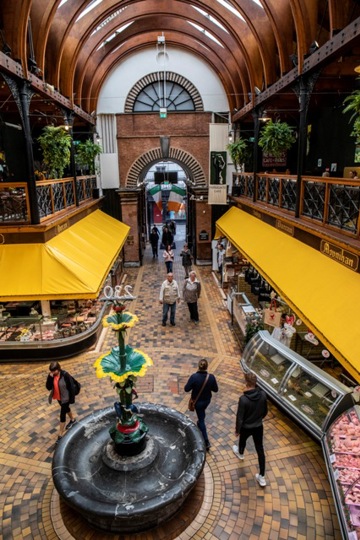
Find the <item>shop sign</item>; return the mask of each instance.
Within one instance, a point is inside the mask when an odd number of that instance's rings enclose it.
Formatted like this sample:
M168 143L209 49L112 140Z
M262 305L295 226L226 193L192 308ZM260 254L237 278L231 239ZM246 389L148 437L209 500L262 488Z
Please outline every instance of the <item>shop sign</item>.
M208 232L207 232L203 230L199 233L199 240L201 241L205 241L209 240L209 236Z
M68 228L68 222L66 221L67 222L62 223L57 226L57 234L59 234Z
M220 205L224 205L228 204L227 195L227 185L209 185L208 198L208 204L212 204L214 205L218 204Z
M133 235L129 235L127 238L127 244L130 245L134 245L134 237Z
M291 236L294 236L294 227L280 220L276 219L275 225L277 229L278 229L287 234Z
M321 253L347 267L357 272L359 260L358 256L328 242L322 240L320 245L320 249Z
M287 155L286 151L282 153L281 152L280 156L276 157L272 155L265 152L263 152L262 159L262 166L267 168L279 166L277 167L285 167L287 162ZM270 172L272 171L267 171Z

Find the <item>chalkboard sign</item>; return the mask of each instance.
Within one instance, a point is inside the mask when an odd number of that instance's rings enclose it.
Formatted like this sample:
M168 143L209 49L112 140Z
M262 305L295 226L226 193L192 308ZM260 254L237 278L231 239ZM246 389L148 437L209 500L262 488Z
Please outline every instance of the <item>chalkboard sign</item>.
M199 234L199 239L200 241L209 240L209 237L208 232L204 231L201 231Z

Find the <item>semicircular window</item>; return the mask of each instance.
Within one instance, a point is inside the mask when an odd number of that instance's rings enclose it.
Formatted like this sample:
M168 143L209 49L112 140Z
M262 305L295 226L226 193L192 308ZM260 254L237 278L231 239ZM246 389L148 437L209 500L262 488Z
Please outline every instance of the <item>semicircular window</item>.
M134 103L133 112L151 112L158 111L162 108L166 108L169 111L195 111L195 105L193 100L187 90L177 83L168 80L164 86L163 80L158 82L154 82L143 88L136 98ZM165 100L164 97L164 91L165 93Z

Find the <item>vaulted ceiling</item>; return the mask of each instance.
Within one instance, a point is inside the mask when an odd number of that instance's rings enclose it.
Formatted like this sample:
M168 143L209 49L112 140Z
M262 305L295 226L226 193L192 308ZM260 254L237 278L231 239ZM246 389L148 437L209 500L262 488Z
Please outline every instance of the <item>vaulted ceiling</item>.
M164 33L167 44L182 48L200 57L211 66L221 79L232 111L249 111L261 94L265 98L281 94L289 83L306 69L312 69L321 64L324 87L349 88L349 79L353 85L355 75L354 68L360 64L360 44L359 40L360 10L359 0L82 0L12 0L0 3L0 68L32 81L35 87L45 96L51 88L59 104L79 108L88 114L95 110L101 86L111 70L132 53L149 47L154 48L158 36ZM320 48L311 54L311 46L315 41Z

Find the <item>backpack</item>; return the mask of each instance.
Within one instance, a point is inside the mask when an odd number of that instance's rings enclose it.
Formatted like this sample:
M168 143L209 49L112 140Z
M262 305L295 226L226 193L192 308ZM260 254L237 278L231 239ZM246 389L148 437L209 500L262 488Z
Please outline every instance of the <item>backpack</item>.
M75 397L76 396L80 393L81 388L81 384L69 373L67 373L67 374L69 378L72 391L72 393Z

